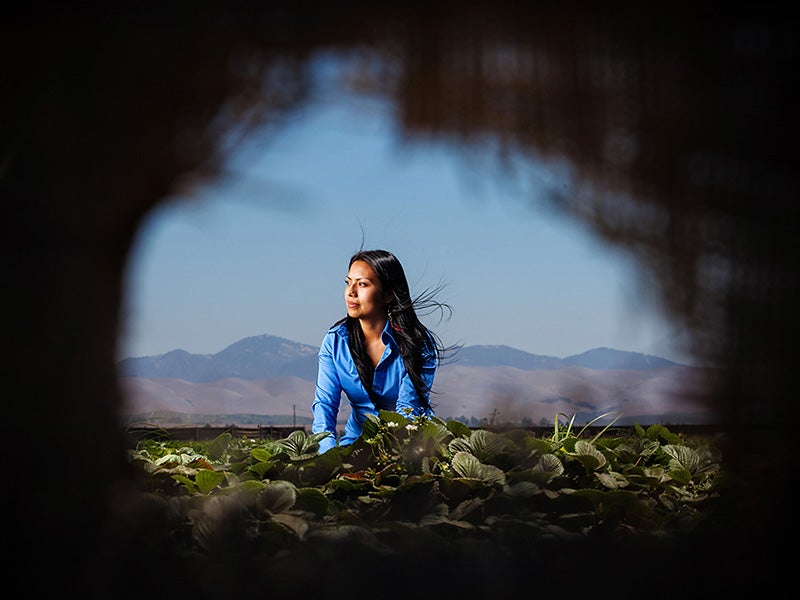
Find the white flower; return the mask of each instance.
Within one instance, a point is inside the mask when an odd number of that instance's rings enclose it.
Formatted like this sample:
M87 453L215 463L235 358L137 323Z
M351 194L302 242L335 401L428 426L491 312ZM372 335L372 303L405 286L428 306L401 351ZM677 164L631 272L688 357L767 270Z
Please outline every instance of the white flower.
M398 427L398 423L396 422L390 421L387 423L387 427L394 428L394 427Z
M405 428L409 431L413 431L418 429L417 425L412 424L408 424Z

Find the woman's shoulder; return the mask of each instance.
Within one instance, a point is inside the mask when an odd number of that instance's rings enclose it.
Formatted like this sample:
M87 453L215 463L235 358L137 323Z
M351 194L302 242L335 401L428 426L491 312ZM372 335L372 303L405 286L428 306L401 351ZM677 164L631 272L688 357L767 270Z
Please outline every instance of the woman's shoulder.
M347 339L348 335L347 326L345 321L340 321L331 326L325 333L324 340Z
M345 346L349 344L347 328L345 323L336 323L327 330L321 342L319 350L320 354L329 354L333 353Z

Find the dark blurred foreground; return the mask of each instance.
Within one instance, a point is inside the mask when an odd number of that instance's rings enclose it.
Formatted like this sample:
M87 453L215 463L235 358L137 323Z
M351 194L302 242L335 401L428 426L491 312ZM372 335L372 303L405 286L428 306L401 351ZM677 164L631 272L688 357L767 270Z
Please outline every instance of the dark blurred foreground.
M309 562L296 572L271 564L275 595L296 590L340 596L334 583L356 596L390 591L543 593L563 588L601 593L608 582L680 593L728 593L756 583L762 592L776 590L791 578L790 556L782 549L798 540L794 510L798 473L793 444L798 412L793 349L798 335L798 247L796 166L798 21L764 6L739 13L729 4L711 4L681 12L650 5L632 9L522 8L503 2L377 6L355 2L303 3L230 3L210 9L196 3L121 2L97 10L37 2L2 23L3 88L0 193L10 215L3 220L6 342L2 363L7 390L3 433L6 449L6 570L32 593L70 590L85 597L241 594L248 589L248 575L260 568L257 557L242 563L198 557L194 579L185 566L159 563L168 552L147 546L148 532L160 525L138 498L125 465L123 436L115 429L120 396L114 364L123 271L138 225L149 210L175 191L216 175L232 133L274 123L301 107L314 84L307 62L317 51L339 50L352 60L352 87L393 98L404 132L469 141L492 136L506 150L549 160L569 160L576 185L551 201L635 255L656 283L675 320L691 329L694 354L719 366L721 376L708 400L727 435L726 459L735 485L716 523L679 547L619 547L599 541L592 546L550 548L538 564L522 565L487 553L483 565L465 565L445 549L409 548L405 560L383 564L364 546L330 548L330 563ZM34 421L63 434L60 439L34 440L9 424ZM202 573L214 572L213 585L203 585ZM473 587L468 576L482 569Z

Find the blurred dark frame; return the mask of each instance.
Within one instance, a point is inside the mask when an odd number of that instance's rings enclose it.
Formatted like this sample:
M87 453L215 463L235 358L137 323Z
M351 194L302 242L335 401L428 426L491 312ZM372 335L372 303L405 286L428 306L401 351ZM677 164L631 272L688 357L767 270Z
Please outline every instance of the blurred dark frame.
M13 527L3 538L14 558L5 566L11 576L35 560L48 574L20 577L31 590L54 591L77 585L85 598L143 594L148 584L136 582L134 565L97 568L99 556L125 556L108 532L136 524L117 522L120 498L130 496L123 437L115 428L120 396L114 364L124 268L139 224L152 208L174 193L217 176L234 134L275 125L301 107L315 85L308 60L320 51L339 51L352 57L355 88L392 97L404 134L472 141L489 135L509 152L570 161L581 183L578 193L552 196L552 203L635 255L656 281L672 317L692 331L692 353L718 367L719 377L708 400L727 436L726 459L735 486L717 526L686 547L656 556L642 551L640 564L625 566L628 574L643 566L675 573L688 589L732 593L754 583L767 592L790 580L791 566L783 548L798 540L793 508L799 474L793 451L797 411L794 350L798 336L797 126L798 20L768 4L741 7L715 2L680 10L672 5L481 2L371 3L167 3L140 1L77 6L33 1L2 21L2 137L0 141L0 196L9 215L3 219L6 342L2 359L8 411L3 418L7 480L4 512ZM63 434L63 439L31 440L18 425L34 421ZM600 554L595 573L620 569L613 558ZM167 594L181 588L165 578L156 586ZM232 591L245 574L229 573Z

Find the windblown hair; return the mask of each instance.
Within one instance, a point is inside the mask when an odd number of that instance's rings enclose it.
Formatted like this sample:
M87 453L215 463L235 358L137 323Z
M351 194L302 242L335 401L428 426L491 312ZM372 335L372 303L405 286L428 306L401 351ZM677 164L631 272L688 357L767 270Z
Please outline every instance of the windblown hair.
M357 261L363 261L370 265L375 272L384 291L392 295L387 308L393 335L398 344L405 367L423 406L430 408L430 389L420 377L425 356L435 355L440 363L448 350L437 335L420 322L419 314L429 314L436 311L452 313L452 307L434 299L441 286L424 290L418 297L412 298L406 276L401 263L392 253L384 250L361 250L351 257L348 267ZM336 324L346 323L349 336L349 347L361 380L370 397L377 406L377 399L372 388L374 368L367 354L362 330L359 321L348 316L340 320Z

